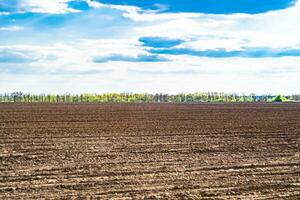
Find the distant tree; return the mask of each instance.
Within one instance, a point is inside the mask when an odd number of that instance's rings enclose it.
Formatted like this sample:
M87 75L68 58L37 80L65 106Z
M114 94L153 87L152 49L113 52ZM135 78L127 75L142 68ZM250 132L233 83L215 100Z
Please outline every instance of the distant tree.
M23 94L20 92L13 93L8 93L0 94L0 102L30 102L53 103L121 103L125 102L140 103L148 103L152 102L161 103L188 103L211 102L275 102L296 101L300 101L300 95L294 94L296 95L284 96L280 95L276 96L269 95L257 95L253 94L247 95L244 94L240 95L239 94L219 93L215 92L197 93L164 94L159 93L157 94L151 94L143 93L139 94L125 93L116 93L94 94L87 93L78 95L78 94L73 95L68 93L60 95L48 94L42 94L38 95L34 94Z
M24 95L20 92L15 92L11 94L12 98L13 98L13 102L20 102L22 98L22 95Z
M284 96L280 95L279 95L275 97L273 101L276 102L286 102L287 100Z

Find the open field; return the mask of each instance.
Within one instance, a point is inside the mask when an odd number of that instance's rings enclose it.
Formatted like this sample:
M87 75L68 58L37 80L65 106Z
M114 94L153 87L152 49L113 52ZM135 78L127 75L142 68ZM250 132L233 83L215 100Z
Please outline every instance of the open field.
M0 104L0 199L68 198L75 197L96 197L100 199L153 199L157 198L174 199L300 199L300 103L290 104L203 104L199 105L167 104L105 104L99 105L85 104L77 105L55 104Z

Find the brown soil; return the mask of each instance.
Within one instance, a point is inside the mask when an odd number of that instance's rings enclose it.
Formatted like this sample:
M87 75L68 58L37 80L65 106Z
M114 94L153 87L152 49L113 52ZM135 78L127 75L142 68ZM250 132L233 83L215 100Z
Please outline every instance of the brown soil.
M59 105L39 104L0 104L0 199L4 199L79 198L119 199L295 199L300 199L300 103L289 104L208 104L196 105L150 104Z

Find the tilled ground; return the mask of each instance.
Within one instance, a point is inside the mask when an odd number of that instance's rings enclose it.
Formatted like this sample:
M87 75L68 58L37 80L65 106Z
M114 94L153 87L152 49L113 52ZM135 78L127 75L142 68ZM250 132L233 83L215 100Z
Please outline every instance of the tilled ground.
M0 199L54 199L63 198L136 199L300 199L300 104L212 104L190 105L162 104L108 104L96 105L4 104L0 104Z

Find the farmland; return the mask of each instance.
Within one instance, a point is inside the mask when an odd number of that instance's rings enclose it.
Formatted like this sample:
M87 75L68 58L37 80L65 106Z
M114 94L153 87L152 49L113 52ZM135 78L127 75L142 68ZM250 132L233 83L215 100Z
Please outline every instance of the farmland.
M0 104L0 199L72 198L127 199L213 199L300 199L300 103L275 104L269 103L198 104L26 104Z

